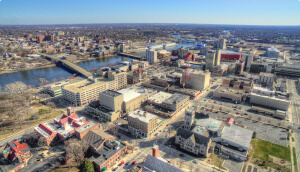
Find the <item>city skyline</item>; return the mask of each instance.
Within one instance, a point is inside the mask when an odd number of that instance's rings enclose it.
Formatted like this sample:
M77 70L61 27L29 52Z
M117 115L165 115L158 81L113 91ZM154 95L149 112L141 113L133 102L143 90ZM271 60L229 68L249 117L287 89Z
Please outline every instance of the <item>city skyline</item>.
M108 23L165 23L204 24L237 25L270 25L291 26L300 25L300 12L300 2L297 0L289 0L284 2L280 0L266 0L261 2L257 0L249 1L242 1L232 0L224 1L218 0L213 2L205 1L184 1L176 0L171 2L167 1L160 2L156 0L143 2L132 0L128 2L120 1L100 1L90 0L87 4L77 0L73 1L43 1L31 0L26 2L18 0L11 1L3 0L0 3L0 25L31 25L64 24L85 24Z

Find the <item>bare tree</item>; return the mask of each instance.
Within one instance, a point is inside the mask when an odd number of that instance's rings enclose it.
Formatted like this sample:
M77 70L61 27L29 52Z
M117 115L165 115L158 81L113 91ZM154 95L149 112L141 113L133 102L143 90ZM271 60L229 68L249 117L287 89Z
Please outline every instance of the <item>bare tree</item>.
M44 78L39 78L40 86L44 86L46 82L46 79Z
M53 102L47 102L47 104L45 105L49 106L49 110L51 113L51 109L55 109L56 107L55 103Z
M17 120L20 127L21 128L22 128L21 121L24 117L24 113L20 111L19 111L15 113L15 116Z
M43 146L47 146L47 142L45 137L39 137L38 142L38 146L42 147Z
M88 149L88 145L84 142L80 140L76 139L69 139L69 140L65 142L66 148L66 152L65 159L68 166L72 166L73 164L77 166L81 164L85 159L85 153L86 153Z
M56 80L58 79L54 78L52 79L52 83L54 83L58 81Z

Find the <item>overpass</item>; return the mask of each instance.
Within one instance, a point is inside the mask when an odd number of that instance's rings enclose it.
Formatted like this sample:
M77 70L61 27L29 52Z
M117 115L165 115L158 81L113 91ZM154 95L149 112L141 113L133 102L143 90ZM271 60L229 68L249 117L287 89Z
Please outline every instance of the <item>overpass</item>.
M84 76L85 77L89 79L93 79L93 75L89 72L77 65L66 60L62 60L59 58L55 57L55 56L42 53L39 54L47 59L52 61L58 65L59 65L72 72L73 73L79 74Z
M118 55L132 58L140 60L144 60L145 58L146 57L137 56L132 54L124 53L118 53Z

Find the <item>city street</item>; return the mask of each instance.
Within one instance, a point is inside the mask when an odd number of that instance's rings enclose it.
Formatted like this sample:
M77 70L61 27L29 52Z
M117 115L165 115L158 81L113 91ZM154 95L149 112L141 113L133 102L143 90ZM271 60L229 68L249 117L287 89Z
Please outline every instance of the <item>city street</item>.
M292 121L295 127L294 131L296 154L298 162L298 171L300 171L300 167L299 169L300 163L300 127L299 129L300 125L299 115L300 109L300 102L299 104L300 97L297 90L295 85L295 81L289 79L288 82L288 88L287 90L292 93L291 101L292 109Z

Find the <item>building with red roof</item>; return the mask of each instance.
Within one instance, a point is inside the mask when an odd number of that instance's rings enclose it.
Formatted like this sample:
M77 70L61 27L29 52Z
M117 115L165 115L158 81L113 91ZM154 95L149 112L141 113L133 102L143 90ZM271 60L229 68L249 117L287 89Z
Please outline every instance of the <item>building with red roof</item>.
M82 138L84 134L86 134L89 130L93 129L97 129L100 127L95 122L91 121L87 121L85 117L78 117L76 113L74 108L68 107L67 110L67 114L63 114L61 118L59 119L54 119L54 123L48 123L40 124L36 127L34 129L40 136L45 138L48 146L49 145L50 145L56 137L61 140L63 141L69 138L75 134L76 133L77 138Z
M234 119L232 118L227 118L226 123L226 124L233 125L234 121Z
M2 153L3 153L4 159L9 160L13 163L11 164L6 166L4 170L7 171L17 171L26 166L27 165L27 161L32 157L32 155L29 148L26 143L19 144L21 143L14 141L12 141L7 143ZM1 172L1 168L0 170ZM3 168L2 169L3 171Z

